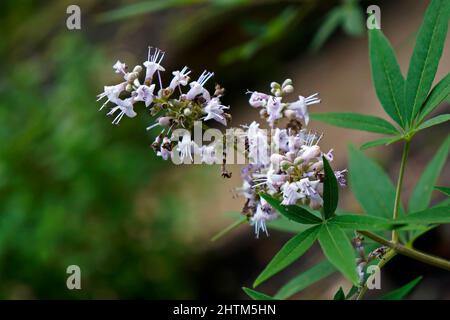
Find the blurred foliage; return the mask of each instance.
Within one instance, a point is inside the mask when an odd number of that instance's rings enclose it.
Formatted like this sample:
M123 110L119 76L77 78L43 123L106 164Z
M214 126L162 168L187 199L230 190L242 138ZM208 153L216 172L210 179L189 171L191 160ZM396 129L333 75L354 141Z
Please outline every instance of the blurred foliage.
M192 286L182 272L190 250L179 235L179 217L188 214L187 208L169 200L176 191L164 186L164 172L169 165L155 159L142 129L145 124L136 125L136 121L124 121L120 127L114 127L99 109L94 97L102 88L102 74L109 74L104 82L111 82L113 74L100 46L91 44L81 32L69 32L63 27L54 32L55 22L64 17L65 12L45 21L46 12L35 2L6 1L0 25L0 30L12 30L2 34L1 61L11 62L2 66L2 76L0 80L0 256L0 298L169 298L193 297ZM66 287L66 267L72 264L80 265L82 274L82 290L69 291ZM52 13L63 5L55 4L45 9ZM150 117L142 117L140 121L149 123ZM20 30L29 30L30 39ZM51 32L52 36L41 34L42 30ZM42 29L33 27L38 20Z
M164 10L194 7L198 9L182 19L174 19L171 29L172 38L180 47L188 45L186 41L192 42L203 33L214 30L214 27L221 23L237 24L240 30L236 37L238 41L224 49L218 58L221 64L227 65L242 61L247 61L264 48L278 44L288 38L309 38L308 32L316 32L310 44L312 51L317 51L340 25L348 36L362 36L364 29L364 18L362 9L359 5L357 0L331 1L290 1L268 0L151 0L119 6L98 16L98 22L114 22L125 19L132 19L137 16L156 13ZM326 9L331 5L330 9L324 20L320 19L320 24L312 23L308 19ZM228 31L234 33L233 29Z

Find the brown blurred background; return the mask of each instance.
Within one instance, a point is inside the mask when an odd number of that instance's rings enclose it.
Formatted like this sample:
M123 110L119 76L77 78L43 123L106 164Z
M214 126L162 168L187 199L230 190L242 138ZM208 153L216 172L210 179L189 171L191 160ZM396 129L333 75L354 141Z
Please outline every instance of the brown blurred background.
M233 189L239 186L239 166L232 166L233 178L223 181L216 166L175 166L158 159L149 147L153 137L143 130L152 118L142 111L138 119L124 119L119 127L114 127L99 109L94 97L104 87L117 81L111 67L118 58L132 66L146 59L148 44L166 51L164 65L168 71L189 65L195 75L206 69L216 72L214 79L227 89L224 103L232 105L233 127L259 119L258 112L247 104L246 90L269 91L270 82L293 78L296 94L309 95L318 91L323 103L311 107L310 111L353 111L385 117L372 86L365 30L365 10L370 3L381 7L381 27L396 51L402 70L405 74L427 1L224 1L97 1L77 1L82 13L82 30L68 31L65 25L67 1L2 1L0 17L1 42L0 115L0 136L4 142L0 154L0 298L246 298L240 287L250 285L265 265L291 235L273 230L268 237L256 239L250 226L243 226L213 244L209 239L233 220L224 212L241 210L244 199L235 197ZM402 257L396 257L382 272L382 292L398 287L419 275L426 276L410 298L423 299L450 299L450 274ZM441 125L418 134L413 144L406 174L404 201L408 197L418 177L448 132L449 125ZM335 168L347 167L347 146L360 144L378 136L373 134L336 128L312 121L309 127L324 134L323 149L333 148L336 155ZM322 258L315 246L299 261L260 287L270 295L289 279ZM442 225L419 240L416 247L450 259L450 228ZM340 286L350 287L339 275L335 274L301 293L295 298L330 298ZM368 150L394 178L398 172L401 144ZM81 265L83 290L75 292L65 289L65 268L70 264ZM341 6L350 6L350 14L326 34L323 27L332 11ZM447 41L436 78L441 79L450 70L450 41ZM356 212L362 211L347 188L343 193L339 207ZM450 168L446 165L439 185L449 185ZM438 112L448 111L448 104Z

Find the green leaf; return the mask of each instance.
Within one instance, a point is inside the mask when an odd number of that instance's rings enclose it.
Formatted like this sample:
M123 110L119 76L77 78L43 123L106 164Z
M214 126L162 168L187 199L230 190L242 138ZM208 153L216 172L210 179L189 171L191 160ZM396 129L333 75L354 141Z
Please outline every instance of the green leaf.
M434 109L438 107L440 103L446 99L450 94L450 73L448 73L432 90L425 103L418 119L418 123L421 123L426 116L431 113Z
M264 199L274 208L281 214L289 219L297 222L303 224L319 224L323 221L315 215L305 207L293 205L287 206L281 205L280 201L266 194L259 194Z
M307 11L302 11L298 8L294 6L288 6L274 18L267 23L264 31L258 36L245 43L226 50L218 57L221 64L229 64L241 60L248 60L263 48L272 44L284 36L299 15Z
M392 291L381 298L381 300L400 300L402 299L409 294L422 279L422 276L420 276L415 279L402 287Z
M358 293L359 289L359 286L357 286L353 285L350 289L345 298L347 299L345 300L347 300L351 299L354 295Z
M412 213L402 218L398 219L398 222L402 223L425 224L433 224L438 223L436 224L450 223L450 206L439 206L435 207L421 211Z
M351 146L349 148L350 159L349 166L349 179L351 188L356 198L366 213L372 215L389 218L391 217L393 211L395 196L395 188L390 179L381 167L375 162L369 158L362 152Z
M277 273L284 269L300 257L310 248L317 238L318 234L320 230L320 226L316 226L308 229L292 238L283 246L257 278L254 283L253 286L254 288Z
M323 208L325 220L333 216L338 204L338 186L335 174L326 158L324 156L322 157L324 168L324 172L325 174L323 188L324 188L323 193L323 202L324 200Z
M335 294L333 300L345 300L346 298L346 296L341 286L338 291Z
M355 266L355 253L349 239L344 231L335 224L331 223L327 223L321 226L319 234L319 243L326 257L342 274L354 284L358 284L358 278Z
M398 134L397 130L392 124L385 120L381 118L373 116L365 115L357 113L339 113L331 112L329 113L314 113L310 114L311 119L319 121L340 127L348 128L352 129L379 133L384 134Z
M397 136L395 137L389 137L378 139L371 141L368 142L361 145L360 150L365 150L374 147L382 145L384 145L386 146L391 144L400 140L402 140L402 138L401 136Z
M331 10L326 16L324 21L314 36L310 48L311 51L316 52L322 47L325 42L337 28L340 25L344 18L344 13L342 7L338 7Z
M402 127L404 127L406 114L404 104L404 79L401 73L400 68L396 59L394 51L389 42L383 34L380 29L371 29L369 32L369 48L372 76L375 88L378 98L387 114Z
M333 219L329 221L336 224L343 229L360 230L390 230L394 229L402 224L398 222L375 216L364 215L352 214L344 214L336 216Z
M211 238L212 243L213 242L216 241L235 229L246 222L247 222L247 218L241 216L241 217L220 231Z
M292 279L286 284L276 293L274 297L280 299L285 299L290 297L306 288L315 283L327 277L336 271L336 269L327 259L317 264L313 267L304 272L297 276Z
M267 223L268 228L274 230L285 232L298 234L298 233L302 232L308 228L309 228L309 225L300 224L292 221L286 218L285 216L281 215L280 217L274 220Z
M448 196L450 196L450 188L448 187L439 186L435 186L434 189L439 191L444 194Z
M447 0L433 0L428 7L424 17L423 22L417 36L416 43L410 62L405 89L405 99L406 104L409 108L408 117L406 120L412 121L420 109L428 94L435 76L439 61L441 57L447 32L450 9L450 2Z
M363 13L361 9L356 3L347 3L344 7L344 17L342 27L347 34L351 36L358 36L364 33L364 18Z
M410 197L408 210L411 212L420 211L428 207L431 199L433 188L446 161L449 152L450 144L450 134L445 140L433 158L429 163L423 172L417 184Z
M208 2L205 0L155 0L151 1L147 1L130 4L104 13L99 16L98 20L102 22L109 22L123 19L139 15L151 13L175 7L180 7L203 3Z
M422 130L426 128L440 124L449 120L450 120L450 114L442 114L444 115L439 115L422 123L416 130L417 131Z
M249 288L243 287L243 291L251 298L254 300L277 300L270 296L260 292L258 292Z

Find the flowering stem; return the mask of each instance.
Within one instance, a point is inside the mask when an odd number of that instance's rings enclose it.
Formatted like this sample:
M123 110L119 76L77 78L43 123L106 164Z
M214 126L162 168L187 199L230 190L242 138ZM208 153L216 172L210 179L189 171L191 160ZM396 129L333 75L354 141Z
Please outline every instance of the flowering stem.
M361 234L366 236L371 239L392 249L397 253L407 256L414 259L437 267L450 271L450 261L437 257L427 254L412 248L407 247L399 243L392 242L377 235L370 232L364 231L357 231Z
M246 217L241 219L236 221L231 224L221 231L211 238L211 239L212 242L216 241L221 238L225 235L231 231L235 229L247 221Z
M391 249L390 249L377 264L378 268L380 269L388 262L394 257L398 254L397 253L395 250ZM356 298L356 300L362 300L368 289L367 282L365 282L363 286L360 290Z
M404 146L402 158L400 168L399 176L397 184L396 191L394 206L393 213L393 220L397 219L398 218L398 214L401 202L401 194L403 182L404 174L406 166L409 150L410 145L410 141L411 140L407 139ZM398 233L395 229L392 232L392 240L394 243L398 243Z

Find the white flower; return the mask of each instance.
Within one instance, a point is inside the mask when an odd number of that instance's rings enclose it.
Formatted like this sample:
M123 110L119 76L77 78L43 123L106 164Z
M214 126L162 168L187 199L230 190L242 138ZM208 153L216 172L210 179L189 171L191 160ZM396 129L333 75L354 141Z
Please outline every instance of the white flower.
M314 145L310 146L305 145L301 147L302 153L300 156L300 157L303 161L305 163L309 162L311 159L319 157L321 153L320 148L318 145Z
M147 107L152 103L154 98L154 94L153 93L155 88L155 84L153 84L149 86L145 85L141 85L136 89L134 97L135 101L143 101Z
M171 142L169 138L165 137L164 136L162 143L160 147L160 151L157 152L157 156L161 156L164 160L167 160L171 154L171 152L170 148Z
M247 134L249 149L249 159L251 163L258 164L267 165L270 160L268 153L268 146L267 135L264 130L260 129L258 123L252 121L252 124L248 127Z
M190 157L188 158L192 161L193 160L192 155L192 148L194 143L191 139L190 135L189 134L185 134L182 138L181 142L178 142L177 147L177 151L179 151L181 160L183 162L185 158Z
M341 187L345 187L347 185L346 183L346 179L345 174L346 174L348 170L346 169L343 170L334 172L336 177L337 181Z
M320 99L318 98L317 97L318 93L316 93L308 97L299 96L299 99L295 102L289 104L288 106L288 110L293 110L297 119L303 119L306 125L309 123L309 115L307 107L309 105L320 103Z
M320 182L320 180L316 180L312 181L307 178L302 178L298 183L299 188L303 194L304 194L309 197L314 196L312 195L318 194L317 189L318 186Z
M267 102L266 108L269 116L267 120L269 123L271 127L273 127L276 120L277 120L283 117L282 110L281 98L279 97L271 97Z
M332 149L330 149L329 152L323 155L327 160L328 161L330 162L333 161L334 157L333 152L335 151Z
M299 188L301 193L303 193L306 197L310 199L310 206L311 208L316 209L322 206L323 204L323 200L320 195L317 189L321 181L317 180L312 181L307 178L302 178L298 183Z
M213 164L217 162L216 155L216 144L214 143L211 144L206 146L202 146L201 151L201 159L202 163L211 164Z
M171 81L169 87L170 88L173 90L178 86L186 86L190 79L188 75L192 72L185 66L181 71L176 71L172 72L172 73L174 77Z
M255 214L251 217L250 222L255 228L255 230L256 238L260 238L259 237L260 230L265 233L268 237L268 232L267 227L265 222L273 220L278 217L277 216L277 215L267 202L263 199L261 199L261 200L257 207Z
M125 75L127 67L125 63L123 63L119 60L117 60L117 61L113 66L114 71L115 69L115 73L121 73Z
M255 192L253 187L252 189L252 184L246 180L244 180L243 183L242 188L241 186L240 191L245 198L250 199L254 199L255 197Z
M227 124L226 118L225 118L223 109L229 109L229 107L220 104L220 100L218 98L214 98L209 101L205 107L204 106L203 112L207 114L204 118L205 121L212 119L213 119L221 123L226 126Z
M97 95L97 101L98 101L106 97L107 99L105 103L101 106L99 110L101 110L105 107L108 102L112 102L117 104L117 100L119 99L119 95L125 90L127 84L128 83L124 82L117 85L111 86L104 86L104 91L101 93Z
M151 53L152 47L149 47L148 55L148 59L143 64L146 68L146 70L145 81L148 82L152 80L155 72L165 71L165 70L161 65L161 63L164 57L165 53L160 50L161 49L155 48L155 52L153 54Z
M299 192L300 188L297 182L291 182L293 183L286 182L281 188L283 195L283 199L281 203L281 204L286 205L294 205L300 199L305 197L305 195L301 192Z
M271 191L275 192L279 191L280 187L284 184L288 176L284 174L280 174L276 173L274 169L270 168L267 172L267 179L266 183L267 185Z
M205 100L208 101L210 100L210 93L204 87L205 83L215 74L211 72L207 72L206 69L200 76L197 81L192 81L190 84L190 90L187 92L186 97L188 100L192 100L199 95L202 95Z
M249 104L253 107L257 108L260 107L264 107L267 103L268 100L270 96L266 94L254 91L255 92L247 92L252 94L249 100Z
M289 135L287 141L288 139L288 152L295 154L296 154L301 147L302 147L302 143L304 142L302 137L298 135Z
M111 109L111 111L107 113L107 116L112 116L116 111L120 110L119 114L116 116L112 122L112 124L119 124L120 120L122 119L123 115L125 115L130 118L132 118L136 116L137 115L133 108L133 104L134 102L133 98L126 98L128 99L120 100L122 99L118 99L114 102L118 105L117 106Z
M289 144L289 137L286 129L282 129L276 128L273 136L273 140L276 148L277 148L277 150L285 152L289 150L288 148Z

